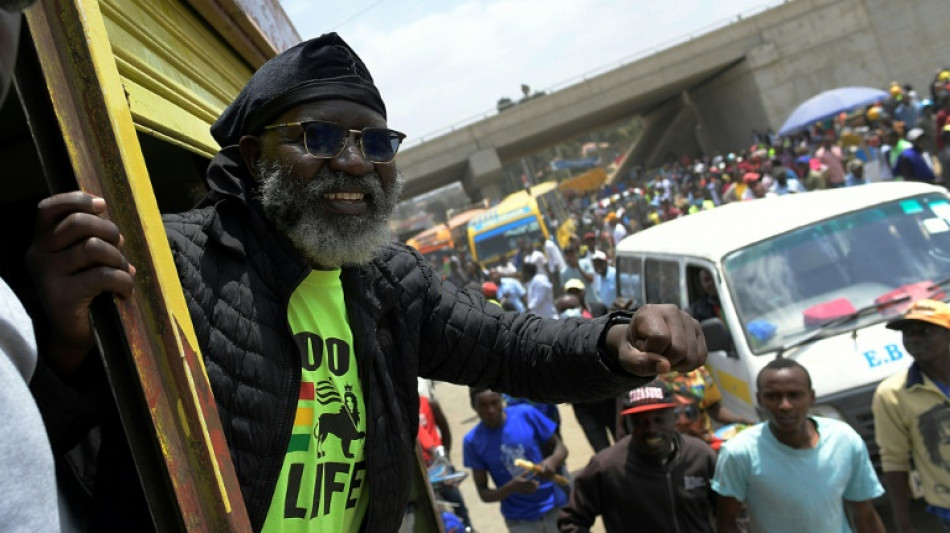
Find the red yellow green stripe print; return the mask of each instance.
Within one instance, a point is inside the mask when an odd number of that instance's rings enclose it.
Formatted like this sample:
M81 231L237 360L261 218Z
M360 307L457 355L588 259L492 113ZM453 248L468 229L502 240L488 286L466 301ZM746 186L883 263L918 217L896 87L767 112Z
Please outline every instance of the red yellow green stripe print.
M312 439L312 433L314 417L314 409L311 404L304 403L314 401L314 383L309 381L301 381L297 408L291 437L288 449L288 453L308 451L310 443Z

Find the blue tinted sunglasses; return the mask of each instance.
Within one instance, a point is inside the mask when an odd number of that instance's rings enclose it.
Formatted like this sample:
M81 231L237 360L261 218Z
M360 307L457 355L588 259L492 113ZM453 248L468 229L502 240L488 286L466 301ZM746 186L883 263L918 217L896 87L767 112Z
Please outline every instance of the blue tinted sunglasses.
M341 154L344 150L351 133L355 133L361 152L367 160L373 163L389 163L393 161L400 145L406 135L394 130L382 128L365 128L361 130L352 130L335 123L315 120L311 121L292 122L270 125L263 127L264 131L283 127L298 126L302 128L304 133L304 146L310 155L319 158L333 158Z

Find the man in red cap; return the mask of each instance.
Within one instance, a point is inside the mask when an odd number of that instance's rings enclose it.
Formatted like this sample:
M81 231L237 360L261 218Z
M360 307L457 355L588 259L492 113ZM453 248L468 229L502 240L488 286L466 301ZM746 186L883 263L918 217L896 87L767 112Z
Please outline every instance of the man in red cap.
M675 429L674 409L676 405L671 389L663 382L656 380L625 394L622 398L622 415L629 434L612 446L598 453L575 479L569 503L559 514L558 525L562 533L588 531L597 516L602 516L607 533L634 531L677 531L710 532L714 500L710 484L715 468L715 454L705 442L692 436L679 434Z
M593 255L597 250L596 243L596 234L593 232L586 232L583 236L583 249L584 253L581 259L590 260L592 259Z
M896 530L900 532L914 531L910 516L909 504L911 497L909 478L913 466L920 480L914 483L921 489L929 512L936 514L946 530L950 525L950 455L947 451L950 440L950 310L950 305L940 301L926 299L915 302L900 318L888 322L887 327L902 332L904 349L914 358L914 363L907 369L881 382L874 395L873 406L876 439L880 448L882 468L893 511Z
M497 305L501 305L497 299L498 285L491 281L486 281L481 286L483 295L488 301Z
M757 172L748 172L743 175L743 181L747 186L742 195L742 201L753 200L763 198L765 195L766 190L762 182L762 175Z

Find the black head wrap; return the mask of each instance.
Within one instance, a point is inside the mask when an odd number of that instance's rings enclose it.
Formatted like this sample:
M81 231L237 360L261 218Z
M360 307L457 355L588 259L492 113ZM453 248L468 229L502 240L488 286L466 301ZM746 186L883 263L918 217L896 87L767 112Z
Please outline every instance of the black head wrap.
M298 44L266 62L251 78L238 96L224 111L211 128L211 133L222 147L237 144L241 136L254 133L278 116L296 106L309 101L329 99L345 99L364 105L386 117L385 106L368 70L356 53L335 33L329 33Z

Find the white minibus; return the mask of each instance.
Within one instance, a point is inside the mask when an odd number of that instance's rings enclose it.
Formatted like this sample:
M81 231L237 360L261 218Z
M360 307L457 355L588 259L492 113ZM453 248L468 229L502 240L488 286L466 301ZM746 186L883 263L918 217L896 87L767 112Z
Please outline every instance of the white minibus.
M950 197L943 187L907 182L888 182L732 203L658 225L625 238L617 247L618 294L638 303L673 303L685 309L705 295L701 276L718 293L719 305L705 306L712 316L702 322L709 353L707 364L722 392L724 405L742 416L757 416L755 378L762 367L776 357L795 358L809 370L817 397L814 414L846 420L863 436L876 460L870 401L878 382L912 364L897 332L885 328L885 322L918 297L943 297L943 286L950 277Z

